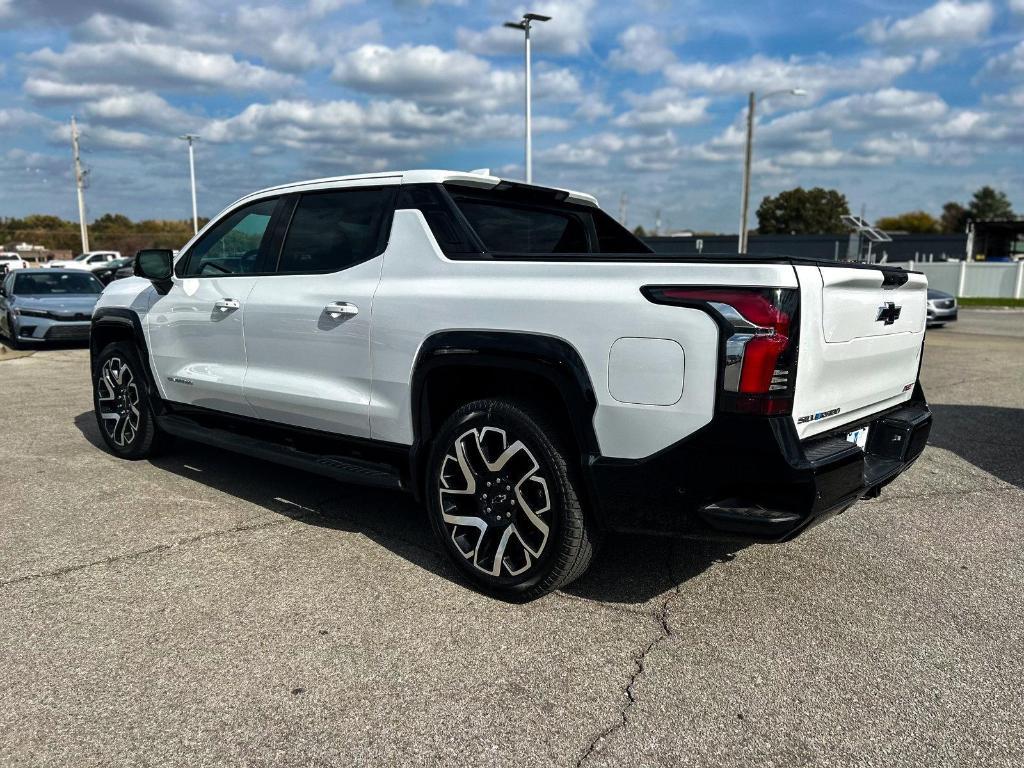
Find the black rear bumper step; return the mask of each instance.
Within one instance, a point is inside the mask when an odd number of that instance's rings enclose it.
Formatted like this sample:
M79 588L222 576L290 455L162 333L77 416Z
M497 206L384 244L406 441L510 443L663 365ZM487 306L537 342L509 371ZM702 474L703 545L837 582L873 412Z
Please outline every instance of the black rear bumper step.
M284 445L231 431L203 425L187 417L171 414L161 414L157 419L160 427L172 435L247 455L274 463L319 474L343 482L382 488L401 489L402 484L399 472L391 466L343 456L328 456L309 453Z

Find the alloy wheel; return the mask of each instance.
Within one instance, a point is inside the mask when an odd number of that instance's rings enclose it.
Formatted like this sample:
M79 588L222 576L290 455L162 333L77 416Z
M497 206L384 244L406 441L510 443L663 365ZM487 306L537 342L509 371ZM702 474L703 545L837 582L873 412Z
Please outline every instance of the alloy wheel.
M99 411L107 434L115 445L122 448L131 445L138 433L140 424L140 393L132 370L121 358L116 356L108 359L102 365L97 383L97 396Z
M468 429L456 438L440 464L439 499L445 530L461 555L479 571L495 578L521 576L542 557L550 537L551 518L549 514L552 504L548 481L537 458L521 440L512 440L505 429L489 427Z

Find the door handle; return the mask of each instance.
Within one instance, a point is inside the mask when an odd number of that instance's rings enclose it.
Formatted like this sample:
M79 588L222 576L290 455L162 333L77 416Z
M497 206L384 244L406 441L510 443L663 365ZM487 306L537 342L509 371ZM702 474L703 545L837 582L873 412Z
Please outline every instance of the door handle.
M222 312L226 312L239 309L241 305L239 301L234 299L222 299L216 301L214 305L215 308Z
M330 318L337 319L343 316L353 316L358 314L358 308L353 304L346 302L333 302L324 307L324 311Z

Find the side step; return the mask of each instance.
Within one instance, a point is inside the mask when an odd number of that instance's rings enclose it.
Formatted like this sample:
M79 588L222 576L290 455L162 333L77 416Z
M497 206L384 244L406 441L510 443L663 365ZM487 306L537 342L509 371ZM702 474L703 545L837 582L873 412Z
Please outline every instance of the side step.
M165 413L158 418L158 423L163 430L175 436L250 456L270 462L323 475L342 482L383 488L402 489L400 473L390 465L371 462L349 457L311 454L286 446L226 430L201 425L189 418Z

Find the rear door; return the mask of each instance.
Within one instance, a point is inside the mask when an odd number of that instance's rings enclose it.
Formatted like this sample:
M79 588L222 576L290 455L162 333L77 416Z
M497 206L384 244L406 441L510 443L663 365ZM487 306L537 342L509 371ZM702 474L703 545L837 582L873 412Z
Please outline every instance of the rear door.
M369 407L372 378L370 340L372 301L379 282L393 208L395 186L382 186L378 183L304 193L288 198L291 209L287 230L280 242L275 275L259 278L247 302L244 323L247 357L244 394L258 418L270 421L351 436L369 437Z
M235 414L252 416L252 411L243 395L243 382L246 363L243 324L247 301L259 274L267 272L271 224L280 202L276 197L241 206L229 213L210 229L179 259L171 287L165 295L156 295L147 315L147 325L152 364L164 398L171 401L214 409Z
M809 437L909 400L918 376L926 321L927 281L924 275L896 269L829 266L796 266L801 292L800 343L793 414L800 437Z

